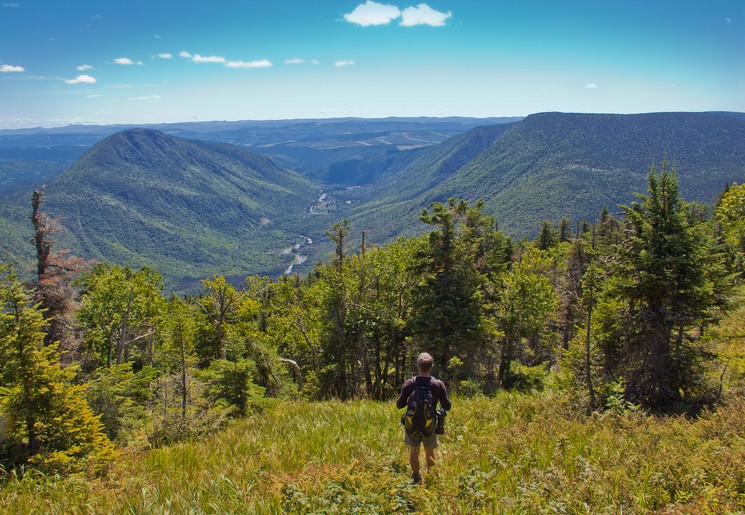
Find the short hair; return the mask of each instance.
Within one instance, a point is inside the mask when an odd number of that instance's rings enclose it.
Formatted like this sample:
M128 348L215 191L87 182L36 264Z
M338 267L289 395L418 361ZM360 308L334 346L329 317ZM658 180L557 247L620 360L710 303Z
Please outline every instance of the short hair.
M429 353L423 352L417 358L416 364L419 371L423 372L427 372L431 370L433 366L433 358Z

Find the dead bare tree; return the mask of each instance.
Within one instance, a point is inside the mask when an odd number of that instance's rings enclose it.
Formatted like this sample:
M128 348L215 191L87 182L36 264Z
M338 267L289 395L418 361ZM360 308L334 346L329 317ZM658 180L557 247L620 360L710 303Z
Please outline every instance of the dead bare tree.
M46 197L42 189L32 192L32 214L31 218L34 228L34 242L36 250L36 278L30 285L35 289L35 299L41 306L48 321L44 343L48 345L54 342L59 342L61 354L71 353L75 347L70 319L74 309L75 292L72 283L74 277L89 266L82 258L71 256L69 250L54 250L54 241L50 236L60 230L58 219L51 218L40 209Z

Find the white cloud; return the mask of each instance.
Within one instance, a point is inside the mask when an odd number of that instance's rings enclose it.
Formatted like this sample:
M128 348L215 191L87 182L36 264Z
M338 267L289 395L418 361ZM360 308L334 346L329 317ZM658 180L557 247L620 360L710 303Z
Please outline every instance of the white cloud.
M84 64L77 67L78 72L79 71L84 71L93 69L93 66L86 64Z
M342 67L351 66L355 64L356 63L352 60L342 60L334 62L334 66L338 68Z
M21 66L16 66L5 64L1 65L0 66L0 72L7 73L18 73L23 72L26 70Z
M226 63L226 67L233 68L256 68L271 67L272 63L265 59L263 60L253 61L249 62L239 61L229 61Z
M189 52L183 51L178 54L178 55L183 58L190 59L192 58L192 56Z
M96 83L96 79L88 75L79 75L74 79L66 80L65 82L69 84L80 84L82 83L87 84L91 84Z
M172 59L173 55L170 53L159 53L161 54L157 54L155 57L163 59Z
M585 89L597 89L598 87L598 85L594 83L589 83L584 86Z
M86 96L88 97L86 98L100 98L104 96L100 94L91 94Z
M126 57L115 58L114 61L115 63L121 65L133 65L135 64L140 65L145 64L141 61L133 61L130 59Z
M384 25L388 24L393 20L401 16L401 11L395 6L386 4L382 4L367 0L366 3L358 5L352 12L344 15L346 21L362 26L379 25Z
M140 101L153 100L161 99L161 96L157 94L153 94L155 95L143 96L132 97L128 100Z
M198 54L192 55L192 61L196 63L226 63L226 58L219 56L202 56Z
M409 27L418 25L443 26L446 20L452 17L452 13L449 11L445 13L437 11L431 8L426 4L422 3L415 7L408 7L401 12L402 18L401 25Z
M18 2L14 2L10 3L5 3L1 6L4 8L18 8L20 7L20 3Z
M302 64L309 63L307 64L318 65L319 61L315 59L307 60L296 58L292 59L284 60L284 64L293 65Z

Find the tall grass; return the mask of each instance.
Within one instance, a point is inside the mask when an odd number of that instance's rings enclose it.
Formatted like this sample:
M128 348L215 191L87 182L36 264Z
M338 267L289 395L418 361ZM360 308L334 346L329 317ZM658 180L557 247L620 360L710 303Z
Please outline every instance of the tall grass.
M578 415L562 397L550 393L526 394L503 392L493 398L455 399L438 452L438 463L419 486L412 486L398 413L390 402L300 402L268 404L264 412L232 423L228 429L204 441L125 453L105 478L93 480L78 476L52 477L31 471L22 476L14 472L0 479L0 514L147 513L360 513L369 514L410 513L465 514L496 513L745 513L745 304L719 327L708 334L727 366L722 382L729 391L716 411L703 413L699 418L649 416L635 410L615 410L602 415Z
M227 430L206 441L126 454L104 479L91 481L78 477L45 477L35 473L5 479L0 492L0 511L7 513L490 513L719 513L745 510L745 396L733 396L726 405L695 420L684 418L655 418L634 411L589 417L572 415L560 398L549 394L533 395L502 393L495 398L457 399L438 450L438 463L420 486L412 486L397 412L391 404L364 401L279 404L230 426Z

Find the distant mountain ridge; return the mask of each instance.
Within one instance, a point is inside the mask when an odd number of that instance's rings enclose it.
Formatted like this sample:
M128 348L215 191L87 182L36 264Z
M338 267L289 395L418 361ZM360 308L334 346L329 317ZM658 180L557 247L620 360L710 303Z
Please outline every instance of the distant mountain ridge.
M352 185L370 183L391 164L410 157L406 150L438 144L453 136L477 126L513 122L522 118L414 117L393 117L377 119L355 118L307 119L292 120L185 122L135 126L119 125L103 126L81 125L56 128L9 129L0 130L0 197L17 189L37 187L72 164L96 143L118 132L140 128L152 129L177 137L234 144L269 156L279 164L322 182Z
M257 272L274 269L278 273L284 266L278 257L281 247L294 244L299 237L295 230L295 220L303 215L318 194L318 188L299 174L281 168L264 156L226 144L196 141L173 137L151 129L128 129L99 142L72 166L49 183L46 189L47 201L44 208L52 215L61 215L67 232L63 241L85 257L135 265L157 264L159 271L170 278L194 279L214 273L237 274L250 270Z
M473 127L441 142L407 150L399 145L413 135L395 121L376 121L377 128L397 129L384 137L364 126L346 128L346 121L329 128L321 122L297 123L295 142L268 145L285 148L278 163L241 145L180 138L149 128L126 129L99 142L69 168L48 182L46 210L62 217L67 232L60 235L60 244L82 255L125 264L156 266L175 288L184 287L214 273L238 277L255 273L279 275L293 258L291 248L312 238L314 245L303 248L311 263L327 256L331 249L323 232L345 217L351 221L351 242L364 231L368 243L383 243L399 236L427 230L418 218L422 208L451 197L485 201L488 212L496 217L500 228L513 237L535 237L541 220L593 220L604 205L614 212L618 205L633 202L635 192L645 192L648 167L666 158L677 167L683 196L690 201L712 202L728 182L745 182L745 115L738 113L654 113L637 115L540 113L512 123ZM1 251L17 262L31 254L28 197L16 195L0 201L0 218L10 221L3 228ZM317 183L283 165L303 158L323 177ZM247 138L252 129L236 126L234 138ZM288 132L262 135L270 142ZM9 156L24 157L24 152L7 150ZM314 127L323 133L313 136ZM323 202L317 202L323 188Z
M667 159L677 167L683 196L690 201L712 202L728 182L745 182L745 118L728 113L656 113L635 115L538 113L507 127L501 136L490 141L482 137L488 128L474 129L437 147L429 148L427 153L386 179L390 182L373 195L374 199L359 208L353 219L365 228L378 226L377 219L392 221L396 226L387 228L386 234L409 231L400 214L417 212L432 202L454 197L470 200L484 199L488 210L495 215L502 229L516 237L534 237L541 221L567 217L577 221L594 218L604 205L614 212L618 204L626 204L634 200L633 193L646 191L646 178L651 165ZM426 179L436 168L433 164L446 159L464 164L453 168L435 185Z

